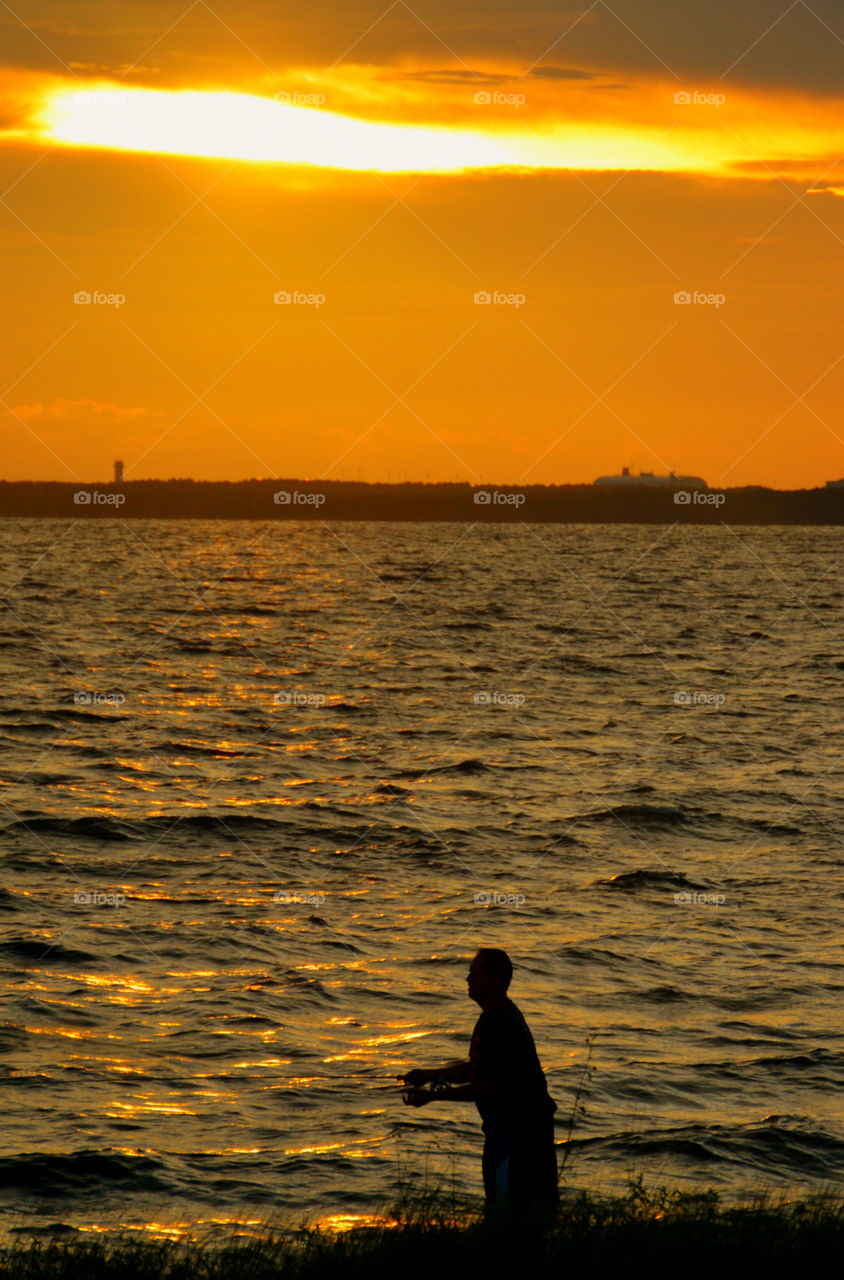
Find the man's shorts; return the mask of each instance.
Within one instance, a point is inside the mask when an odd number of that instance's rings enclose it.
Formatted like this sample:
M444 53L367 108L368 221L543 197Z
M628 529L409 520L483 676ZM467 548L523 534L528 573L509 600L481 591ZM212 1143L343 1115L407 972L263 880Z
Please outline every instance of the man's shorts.
M538 1203L553 1204L558 1201L558 1181L553 1116L527 1126L490 1130L486 1135L483 1156L483 1177L487 1203L496 1207L515 1206L527 1207Z

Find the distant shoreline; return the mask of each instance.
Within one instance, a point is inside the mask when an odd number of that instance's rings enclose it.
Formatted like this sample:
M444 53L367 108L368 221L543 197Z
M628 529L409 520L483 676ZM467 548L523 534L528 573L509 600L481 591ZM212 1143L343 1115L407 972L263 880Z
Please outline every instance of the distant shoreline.
M797 490L781 490L752 486L690 493L673 487L570 485L472 486L467 483L406 483L386 484L344 481L319 481L281 478L276 480L216 481L152 480L103 483L20 481L0 481L0 518L300 520L337 521L421 521L487 523L613 523L726 525L815 525L838 526L844 524L844 488L829 487Z

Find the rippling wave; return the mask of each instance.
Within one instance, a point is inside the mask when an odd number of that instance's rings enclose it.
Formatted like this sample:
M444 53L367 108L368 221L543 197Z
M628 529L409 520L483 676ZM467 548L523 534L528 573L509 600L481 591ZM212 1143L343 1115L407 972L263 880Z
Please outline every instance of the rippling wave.
M842 765L838 735L844 698L840 530L402 525L2 522L0 529L0 826L2 830L0 1083L7 1106L0 1183L7 1224L203 1221L242 1212L377 1213L413 1178L480 1191L480 1127L473 1107L403 1108L395 1077L413 1065L464 1056L477 1011L465 997L466 962L478 945L506 946L517 967L511 994L529 1018L557 1107L557 1137L569 1184L616 1188L633 1172L727 1188L824 1185L844 1174L844 1040L840 1029Z

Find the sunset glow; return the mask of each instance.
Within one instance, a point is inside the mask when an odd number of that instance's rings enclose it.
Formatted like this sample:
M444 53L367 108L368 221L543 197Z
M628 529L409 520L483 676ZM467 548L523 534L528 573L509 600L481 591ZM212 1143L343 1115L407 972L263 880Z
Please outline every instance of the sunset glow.
M337 480L586 483L622 468L701 475L709 484L812 486L844 475L842 325L837 284L844 233L844 102L830 34L801 8L775 24L748 8L692 38L688 22L592 7L588 13L530 21L514 10L464 28L446 13L420 20L396 5L371 28L345 9L300 25L243 1L219 22L197 5L175 23L151 0L142 34L119 30L96 38L74 0L54 30L48 6L5 69L0 92L0 228L6 251L6 339L0 347L0 477L73 481L106 476L121 457L126 480L178 477L227 481L281 475Z
M820 0L589 0L578 6L474 1L0 0L0 636L4 940L4 1151L0 1255L11 1278L77 1276L83 1240L87 1272L106 1280L207 1273L221 1280L436 1274L451 1255L469 1272L552 1276L617 1258L635 1270L782 1273L785 1257L822 1271L844 1223L844 1055L841 1051L841 724L844 717L844 4Z
M127 88L107 84L50 91L37 119L43 138L65 146L168 155L232 159L251 163L301 165L340 170L394 173L454 173L466 170L505 169L608 171L635 169L725 175L755 155L826 155L832 147L844 145L844 130L838 120L795 114L791 103L739 103L739 133L721 123L717 102L703 102L708 118L688 117L695 103L671 102L672 119L664 119L669 86L643 93L638 121L622 110L616 120L572 114L569 118L519 118L518 123L483 120L483 104L476 107L477 125L428 126L400 121L375 121L245 93ZM655 103L662 107L662 117L653 121Z
M501 140L465 132L378 124L237 93L175 92L101 88L63 93L51 100L48 110L48 137L67 145L100 147L115 150L199 156L355 170L446 172L471 167L493 167L526 163L515 138Z

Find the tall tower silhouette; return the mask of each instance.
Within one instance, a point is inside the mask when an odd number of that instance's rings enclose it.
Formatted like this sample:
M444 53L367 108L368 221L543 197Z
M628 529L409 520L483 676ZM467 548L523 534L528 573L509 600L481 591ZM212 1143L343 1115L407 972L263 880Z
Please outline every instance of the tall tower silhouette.
M122 460L116 460L114 463L114 484L121 484L123 481L123 467L124 465Z

